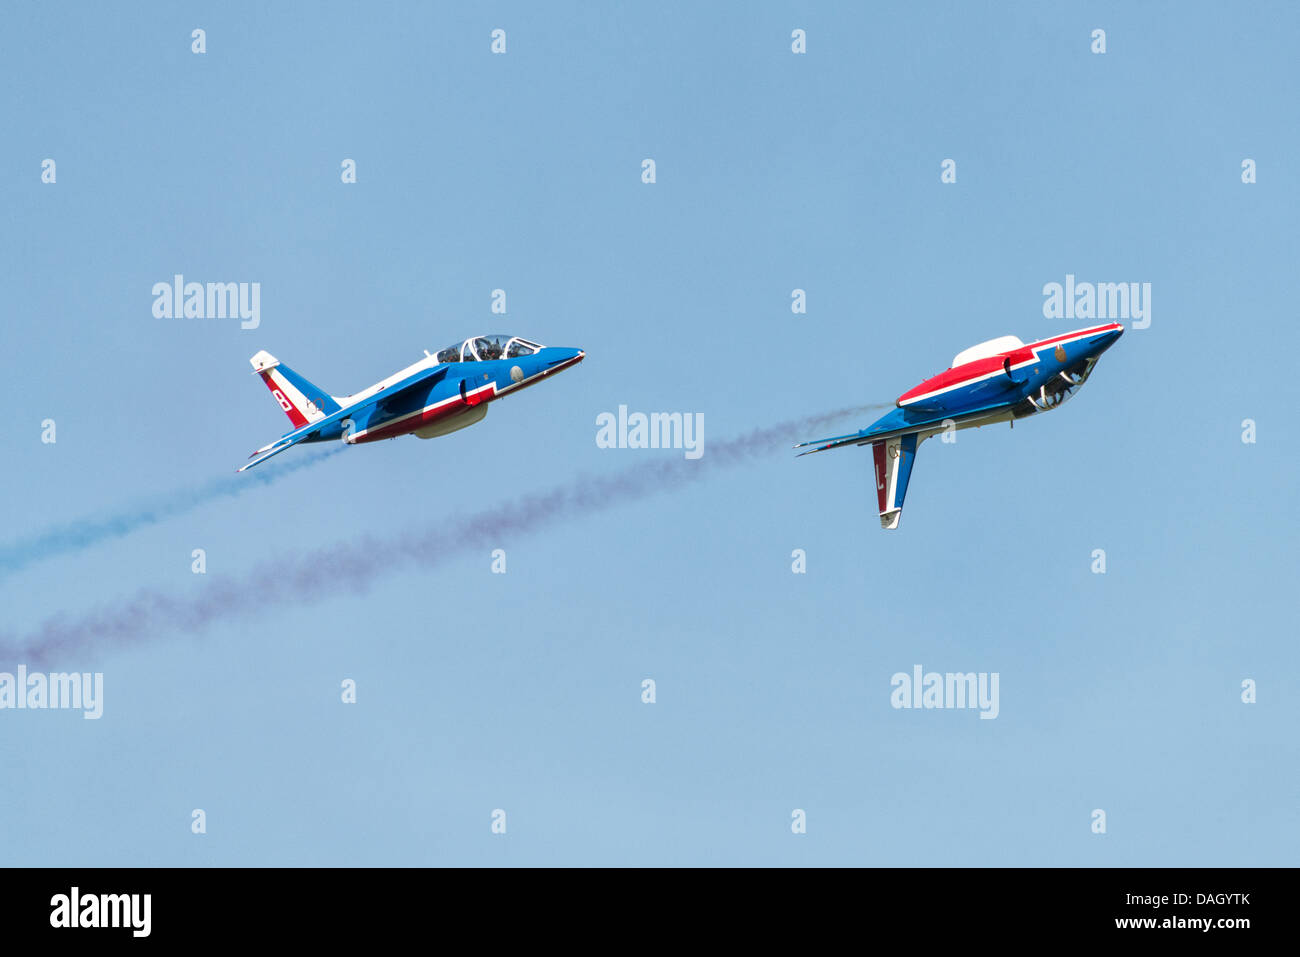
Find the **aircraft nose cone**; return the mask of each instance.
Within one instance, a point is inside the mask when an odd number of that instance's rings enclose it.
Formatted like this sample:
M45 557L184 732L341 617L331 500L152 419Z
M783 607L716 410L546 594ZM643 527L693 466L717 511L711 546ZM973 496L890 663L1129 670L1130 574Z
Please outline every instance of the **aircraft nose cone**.
M585 353L582 349L570 348L554 348L547 351L553 355L546 364L551 368L576 364L585 358Z
M1124 334L1124 326L1121 324L1116 324L1115 328L1105 333L1097 339L1098 347L1096 353L1098 355L1110 348Z

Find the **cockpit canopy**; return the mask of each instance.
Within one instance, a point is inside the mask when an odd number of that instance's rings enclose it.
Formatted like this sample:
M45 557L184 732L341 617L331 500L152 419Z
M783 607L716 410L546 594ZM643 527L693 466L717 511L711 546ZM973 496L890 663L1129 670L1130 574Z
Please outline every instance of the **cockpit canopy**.
M966 349L956 355L953 360L950 368L954 368L982 358L986 358L1024 348L1024 344L1017 336L1008 335L986 341Z
M496 334L470 338L441 350L436 355L437 361L444 363L482 361L519 357L534 354L545 346L519 337Z

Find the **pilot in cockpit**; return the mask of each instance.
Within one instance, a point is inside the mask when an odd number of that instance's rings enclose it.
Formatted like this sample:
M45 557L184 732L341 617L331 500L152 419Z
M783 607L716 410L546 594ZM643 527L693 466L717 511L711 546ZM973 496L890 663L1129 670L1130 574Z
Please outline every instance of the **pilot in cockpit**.
M508 358L512 359L534 354L545 346L521 338L502 335L492 335L468 339L439 351L436 355L437 361L443 363L486 361Z

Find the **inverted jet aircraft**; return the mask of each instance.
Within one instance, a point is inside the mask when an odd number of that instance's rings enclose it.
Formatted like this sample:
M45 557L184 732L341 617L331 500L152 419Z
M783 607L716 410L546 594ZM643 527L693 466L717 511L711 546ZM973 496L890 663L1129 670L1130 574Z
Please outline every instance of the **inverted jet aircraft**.
M881 526L886 529L897 528L918 446L923 440L942 432L1007 422L1055 409L1076 393L1089 377L1100 356L1122 336L1123 324L1109 323L1026 344L1014 336L1003 336L971 347L955 355L950 368L907 391L896 400L897 407L860 432L799 444L803 455L851 445L872 445Z
M243 472L296 444L340 440L354 445L411 434L424 439L445 435L481 421L486 416L489 403L541 381L584 360L585 353L581 349L549 347L518 337L491 335L470 338L432 354L426 351L426 358L352 396L338 397L328 394L264 350L250 358L255 373L262 378L295 428L279 439L253 452L249 462L236 471Z

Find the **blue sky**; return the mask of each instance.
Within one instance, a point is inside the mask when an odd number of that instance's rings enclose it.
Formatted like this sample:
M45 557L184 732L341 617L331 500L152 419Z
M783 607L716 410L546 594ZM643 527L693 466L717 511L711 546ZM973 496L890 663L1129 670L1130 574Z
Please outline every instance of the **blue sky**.
M585 363L449 438L371 445L0 580L1 634L26 637L56 614L76 618L148 588L181 598L342 542L384 542L572 482L681 456L681 452L598 449L595 416L617 410L703 412L708 443L832 408L892 400L973 343L1002 334L1037 339L1086 324L1043 317L1046 282L1151 282L1151 327L1127 332L1076 398L1054 415L922 446L899 531L880 531L866 450L796 459L782 447L744 467L502 541L508 572L492 574L490 548L392 570L361 590L342 577L306 600L253 609L199 632L167 629L126 648L104 642L51 665L104 673L104 715L0 711L0 862L24 865L1194 865L1294 864L1300 847L1294 606L1296 429L1289 367L1296 352L1295 5L1099 4L713 4L544 4L6 6L0 34L5 322L4 543L207 486L289 427L246 361L265 348L336 395L358 390L454 340L498 330L587 351ZM890 708L890 676L913 668L1000 674L1000 716ZM179 273L194 281L259 281L262 323L154 318L150 287ZM791 314L792 289L807 290L808 314ZM507 54L490 54L492 29L507 31ZM1106 29L1107 53L1089 53L1092 29ZM807 30L807 54L791 54L792 29ZM206 550L208 574L191 574L192 549ZM868 424L869 414L791 442ZM507 290L507 315L489 312L495 288ZM342 679L357 681L357 704L340 702ZM207 834L191 834L192 809L207 812ZM1242 159L1256 160L1258 183L1241 183ZM794 808L807 811L807 834L790 833ZM207 53L191 53L192 29L206 29ZM807 574L791 574L792 550L806 550ZM339 181L344 158L357 161L357 183ZM495 808L507 811L507 834L490 833ZM657 183L641 183L642 159L656 160ZM657 703L641 703L642 679L656 680ZM56 420L57 443L41 443L42 420Z

